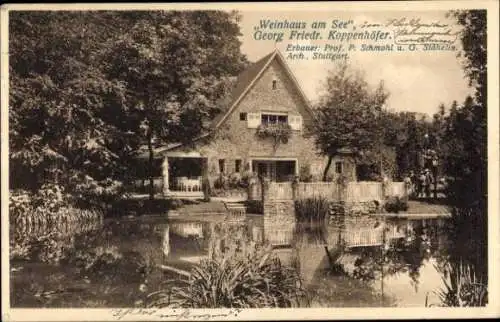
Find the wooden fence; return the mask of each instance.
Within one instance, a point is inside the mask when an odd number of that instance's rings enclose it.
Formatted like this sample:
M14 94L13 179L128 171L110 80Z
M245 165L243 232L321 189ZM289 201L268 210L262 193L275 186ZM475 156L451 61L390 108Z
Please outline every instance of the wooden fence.
M272 182L269 186L268 195L270 199L279 200L287 200L294 199L293 196L293 192L292 183L290 182L278 183Z
M382 183L378 182L351 182L346 185L346 190L345 201L358 201L360 202L378 200L384 200L384 193Z
M307 183L301 182L296 184L295 195L292 182L284 182L282 183L270 182L269 187L268 194L271 199L279 200L302 199L317 197L325 198L334 201L357 201L359 202L376 200L381 201L388 196L398 196L402 197L406 196L406 189L403 182L390 182L384 187L382 183L378 182L349 182L345 187L333 182L317 182ZM262 200L262 185L259 183L255 183L249 186L248 200Z
M389 186L388 184L387 186L386 195L389 196L396 196L403 197L407 195L406 187L404 182L390 182Z
M342 192L339 185L337 184L326 182L315 182L313 183L298 183L297 188L297 198L302 199L317 197L325 198L331 200L339 200L342 198L341 194Z

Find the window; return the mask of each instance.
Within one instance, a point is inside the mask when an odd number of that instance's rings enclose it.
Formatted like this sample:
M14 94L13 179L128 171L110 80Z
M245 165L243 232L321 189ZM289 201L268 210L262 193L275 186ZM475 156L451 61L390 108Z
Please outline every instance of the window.
M235 162L235 172L238 173L240 172L241 168L241 161L240 159L236 159Z
M277 82L278 81L274 80L272 82L272 89L275 90L277 89Z
M240 112L240 121L246 121L247 119L247 114L246 112L242 112L241 114Z
M219 159L219 171L220 173L224 173L225 171L225 160L223 159Z
M343 162L338 162L340 161L336 162L335 163L335 170L337 174L342 174L343 170Z
M288 115L268 114L262 114L261 117L261 123L264 124L275 124L279 123L286 124L288 123Z

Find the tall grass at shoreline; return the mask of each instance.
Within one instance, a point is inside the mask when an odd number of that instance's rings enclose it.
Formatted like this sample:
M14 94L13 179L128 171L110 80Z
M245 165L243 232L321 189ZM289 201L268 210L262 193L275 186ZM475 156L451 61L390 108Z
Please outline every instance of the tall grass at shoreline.
M459 307L476 307L485 306L488 302L488 296L487 283L478 277L473 266L460 261L461 262L453 263L449 262L443 267L436 269L442 274L441 278L444 286L439 290L434 292L437 296L439 300L439 303L428 304L426 300L426 306Z
M329 203L327 199L323 198L316 197L314 198L302 199L295 202L295 208L296 218L299 223L324 224L327 219L329 214Z
M295 269L282 265L278 258L272 254L271 248L256 248L242 257L233 252L221 257L203 260L191 270L189 278L183 281L177 280L167 281L164 289L150 294L148 306L153 307L215 308L231 307L236 308L298 307L306 291L302 289L300 277Z

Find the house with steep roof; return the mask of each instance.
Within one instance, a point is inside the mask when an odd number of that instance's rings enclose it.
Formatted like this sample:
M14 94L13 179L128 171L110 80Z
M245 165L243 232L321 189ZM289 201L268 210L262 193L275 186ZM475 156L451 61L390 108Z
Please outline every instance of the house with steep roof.
M212 124L213 131L208 137L197 139L193 146L186 146L175 144L160 148L155 153L161 160L161 188L165 196L202 196L201 183L203 177L211 178L212 183L220 175L235 176L242 176L249 173L270 178L274 182L290 181L296 176L307 174L313 181L321 179L327 159L316 150L309 128L313 119L313 109L281 53L275 50L254 63L239 76L232 92L230 104L215 118ZM353 181L356 177L354 163L347 152L334 159L330 168L330 176L332 180L337 176L342 175Z

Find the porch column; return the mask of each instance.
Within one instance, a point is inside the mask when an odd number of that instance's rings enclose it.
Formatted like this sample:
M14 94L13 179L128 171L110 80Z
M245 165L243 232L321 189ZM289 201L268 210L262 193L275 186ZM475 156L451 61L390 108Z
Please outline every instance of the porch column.
M162 164L162 170L163 188L163 194L166 195L169 193L169 166L168 157L165 157Z

